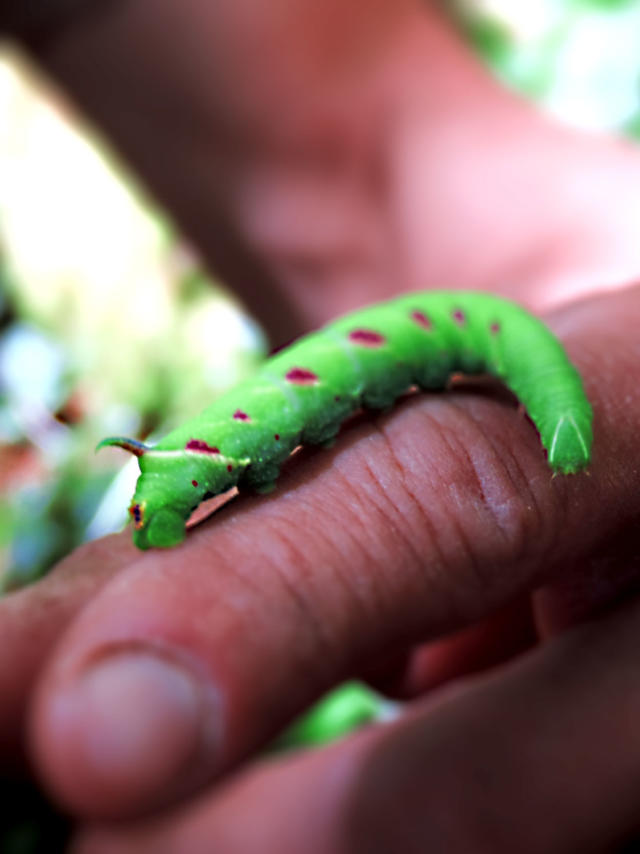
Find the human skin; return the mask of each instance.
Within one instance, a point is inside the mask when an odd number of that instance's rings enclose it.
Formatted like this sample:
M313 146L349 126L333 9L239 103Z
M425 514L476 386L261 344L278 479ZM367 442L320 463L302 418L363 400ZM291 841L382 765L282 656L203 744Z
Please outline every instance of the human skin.
M401 839L403 851L603 851L637 823L638 711L637 528L640 402L637 389L640 292L634 287L593 296L598 287L624 284L640 274L634 223L639 222L640 155L631 145L558 127L494 83L431 8L414 2L383 3L337 2L223 3L211 4L137 0L88 12L32 49L110 136L279 341L353 307L415 287L490 288L543 313L581 371L594 409L596 439L590 475L551 478L532 426L499 394L458 389L444 396L416 396L383 416L365 417L346 429L333 450L306 453L292 461L273 496L240 498L190 534L182 548L136 555L125 533L83 546L39 585L0 600L0 746L8 761L22 743L52 795L80 818L76 852L240 851L389 851ZM288 760L249 763L232 779L228 774L324 690L347 676L364 673L416 702L410 717L321 751Z

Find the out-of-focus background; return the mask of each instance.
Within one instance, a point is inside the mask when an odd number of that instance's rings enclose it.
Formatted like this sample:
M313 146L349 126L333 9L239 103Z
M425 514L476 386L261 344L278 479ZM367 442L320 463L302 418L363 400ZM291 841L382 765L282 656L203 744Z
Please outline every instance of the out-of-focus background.
M77 544L123 527L138 467L113 448L94 456L94 445L107 434L155 437L198 410L253 369L264 353L265 343L259 330L239 309L221 285L208 277L194 252L173 228L170 218L153 204L59 93L10 44L0 44L0 596L38 578ZM613 130L640 138L640 0L457 0L449 5L471 42L505 82L536 99L564 121L583 128ZM0 854L38 851L48 819L25 795L13 785L2 793L2 802L17 819L8 831L0 833ZM367 697L351 695L346 718L368 719L382 708ZM54 826L60 818L49 812Z

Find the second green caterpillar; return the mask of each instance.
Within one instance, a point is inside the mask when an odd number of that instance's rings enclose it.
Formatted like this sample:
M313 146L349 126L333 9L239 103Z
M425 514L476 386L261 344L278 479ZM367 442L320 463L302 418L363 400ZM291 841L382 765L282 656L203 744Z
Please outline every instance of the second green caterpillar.
M120 436L103 440L99 446L118 445L138 455L141 473L129 510L133 520L135 544L140 548L176 546L184 537L186 520L200 502L240 484L264 492L273 488L283 462L299 444L323 444L332 442L345 418L360 408L383 409L413 385L425 389L443 389L452 373L489 373L501 379L518 396L537 428L552 471L574 473L589 463L592 440L592 413L578 373L568 359L561 344L543 323L512 302L495 296L473 292L417 292L352 313L303 338L266 361L257 374L219 398L199 415L173 431L153 447Z

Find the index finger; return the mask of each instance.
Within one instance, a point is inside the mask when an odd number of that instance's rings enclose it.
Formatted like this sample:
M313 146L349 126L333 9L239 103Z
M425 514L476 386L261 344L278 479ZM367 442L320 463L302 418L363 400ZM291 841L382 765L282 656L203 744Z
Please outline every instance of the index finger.
M48 655L65 628L84 605L115 574L130 563L135 553L127 535L111 535L100 540L85 544L59 563L54 571L36 585L0 598L0 727L0 756L5 769L9 764L21 765L24 759L23 728L25 710L34 682Z
M636 386L640 301L637 289L583 303L555 317L555 324L581 371L594 406L596 443L590 476L551 477L532 426L507 403L463 393L412 398L387 415L366 420L345 431L334 451L313 453L293 463L273 497L237 501L193 533L181 549L147 553L107 585L70 628L41 686L34 716L34 754L55 793L73 809L106 816L134 812L187 792L245 757L316 695L388 647L436 636L488 614L511 597L576 564L635 519L640 503L634 468L639 460L634 431L640 415Z

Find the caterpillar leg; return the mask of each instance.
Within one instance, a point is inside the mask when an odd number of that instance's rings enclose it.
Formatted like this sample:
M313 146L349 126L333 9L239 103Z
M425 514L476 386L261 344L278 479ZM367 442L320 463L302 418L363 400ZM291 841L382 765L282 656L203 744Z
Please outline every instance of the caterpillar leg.
M252 487L253 491L258 494L263 495L268 494L274 491L276 487L276 483L274 480L273 482L257 484Z
M329 449L335 445L337 437L337 433L336 433L318 443L322 449Z
M273 491L276 486L276 482L280 472L280 465L272 463L267 463L263 464L258 464L253 467L249 467L244 474L241 481L242 485L250 490L259 494L267 494Z

